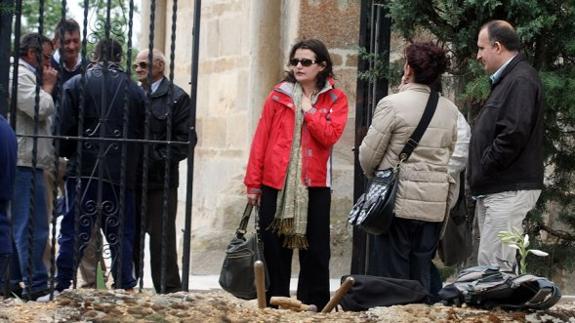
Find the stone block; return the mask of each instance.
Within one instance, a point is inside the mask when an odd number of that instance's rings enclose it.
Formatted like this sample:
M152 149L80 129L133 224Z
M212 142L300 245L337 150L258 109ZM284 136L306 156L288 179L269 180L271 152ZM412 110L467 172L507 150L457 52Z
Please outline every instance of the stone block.
M336 86L341 89L346 93L348 100L349 107L349 111L348 116L353 114L355 110L355 104L356 96L355 96L357 84L357 69L353 68L337 68L334 72L336 76Z
M219 148L224 148L226 143L226 131L227 125L225 117L204 117L202 124L202 143L203 143L202 147Z
M226 144L229 149L236 151L236 150L243 151L249 151L249 147L251 140L252 135L249 130L249 123L247 119L247 115L244 113L242 114L235 114L228 119L227 123Z
M349 67L356 68L357 68L358 64L358 55L356 54L351 54L346 56L346 61L345 65Z
M334 53L330 53L330 55L332 59L332 63L334 67L337 66L339 66L343 64L343 60L341 55Z
M221 34L220 31L220 25L218 20L208 20L205 24L205 31L207 34L206 42L205 44L207 49L206 56L209 57L216 57L220 56L220 43L219 38Z
M360 1L354 0L302 0L300 3L299 32L299 36L303 38L317 38L325 42L327 48L345 48L357 46L359 34Z
M226 0L222 1L206 1L202 9L205 16L209 18L218 18L229 15L233 15L242 10L242 9L246 4L246 0Z
M218 19L219 31L218 39L220 51L219 54L223 56L234 56L240 54L241 44L248 33L247 27L244 22L248 20L248 17L244 17L238 14L225 18Z
M238 82L237 71L232 71L224 73L220 73L217 75L211 75L209 83L208 106L207 115L212 116L221 117L223 118L231 112L229 111L233 111L236 100Z

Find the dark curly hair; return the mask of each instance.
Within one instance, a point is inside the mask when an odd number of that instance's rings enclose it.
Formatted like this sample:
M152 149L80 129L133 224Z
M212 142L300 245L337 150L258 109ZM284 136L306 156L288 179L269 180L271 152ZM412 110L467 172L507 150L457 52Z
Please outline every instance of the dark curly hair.
M294 58L296 50L301 49L306 49L310 50L315 53L316 59L315 57L316 62L325 64L325 68L317 75L316 80L316 86L319 91L324 87L326 82L328 78L334 76L333 69L333 64L331 58L327 49L323 42L319 40L315 39L306 39L298 42L291 48L289 56L289 61ZM286 73L287 74L284 80L293 83L297 82L294 75L293 70L289 69Z
M100 62L107 61L113 63L120 63L122 59L122 45L117 41L113 39L101 39L96 45L93 55L93 62Z
M415 42L406 47L405 54L407 63L414 71L414 82L427 85L432 85L448 67L448 59L445 50L436 45L431 42Z

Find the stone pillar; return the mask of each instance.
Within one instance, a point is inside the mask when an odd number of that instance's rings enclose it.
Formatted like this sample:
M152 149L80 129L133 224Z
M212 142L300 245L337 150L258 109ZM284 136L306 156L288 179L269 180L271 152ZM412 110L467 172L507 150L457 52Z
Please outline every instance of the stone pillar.
M316 38L322 40L326 45L332 57L336 79L336 85L347 94L349 106L348 121L343 136L333 148L333 175L331 217L331 233L332 259L330 267L332 278L349 272L351 255L351 228L347 223L347 215L352 205L353 193L353 179L354 165L352 149L354 145L355 99L357 68L357 50L359 35L360 13L360 1L354 0L301 0L299 4L298 23L299 27L297 33L298 38Z
M163 49L166 43L166 18L170 19L171 15L171 6L169 11L166 5L167 0L155 0L155 6L154 39L154 47L156 48ZM150 7L150 0L142 0L140 9L141 25L141 30L139 34L138 39L140 50L148 48L149 44L151 8Z
M359 0L202 0L197 118L198 144L196 148L192 216L192 273L197 274L214 274L219 271L225 248L237 225L246 202L243 179L251 142L267 94L283 77L290 48L299 38L319 38L325 42L334 60L337 86L348 94L350 111L348 116L353 116L355 104L356 50L359 26ZM350 117L343 137L334 149L333 159L332 252L335 266L341 258L345 262L333 271L336 276L349 270L349 251L351 245L345 222L352 198L353 164L353 119ZM175 58L175 83L189 91L192 34L193 1L179 1ZM165 31L163 45L156 43L169 57L170 44L172 0L166 0L162 2ZM180 167L178 227L182 228L185 209L187 171L183 162ZM142 6L142 32L139 46L144 49L148 43L146 33L149 16L149 0L144 0Z

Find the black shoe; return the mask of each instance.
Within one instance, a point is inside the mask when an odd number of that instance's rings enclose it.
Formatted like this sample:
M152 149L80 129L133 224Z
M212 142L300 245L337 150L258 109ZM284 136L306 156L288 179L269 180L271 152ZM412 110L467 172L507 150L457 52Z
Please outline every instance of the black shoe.
M27 301L35 301L40 297L44 296L50 293L50 289L46 288L47 289L42 289L29 293L31 294L26 293L26 290L24 290L24 293L23 293L21 298Z
M7 290L2 289L1 293L0 294L6 298L18 298L22 299L23 297L23 289L19 287L14 287Z

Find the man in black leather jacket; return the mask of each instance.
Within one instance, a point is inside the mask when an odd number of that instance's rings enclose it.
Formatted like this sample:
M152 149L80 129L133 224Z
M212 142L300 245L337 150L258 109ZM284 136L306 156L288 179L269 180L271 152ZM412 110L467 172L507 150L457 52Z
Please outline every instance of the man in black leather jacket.
M152 277L155 290L159 293L171 293L181 290L181 284L178 267L176 241L176 229L175 225L177 210L177 189L179 182L179 162L187 157L188 146L175 144L154 144L150 146L148 158L146 202L147 210L144 218L146 231L150 236L150 256ZM164 55L155 48L152 52L152 58L150 63L148 50L143 50L137 55L134 66L137 77L148 94L150 108L149 123L149 139L163 141L167 140L184 142L188 140L189 124L189 117L191 109L191 101L188 95L179 87L164 76L166 61ZM138 188L137 208L141 207L142 189ZM162 264L164 258L165 272L162 275ZM167 208L164 208L164 198L166 198ZM136 254L136 264L139 258Z
M115 288L130 289L136 285L136 280L133 274L133 247L135 214L134 191L139 151L137 144L123 140L141 138L145 111L145 94L120 67L122 55L122 47L116 40L100 40L96 47L95 61L89 66L85 76L77 75L64 84L62 106L60 113L60 135L81 137L80 145L76 140L68 140L61 142L60 155L70 159L66 176L66 195L68 207L62 220L59 240L60 248L57 260L57 292L68 288L84 249L88 243L94 222L102 228L112 251L112 271ZM78 220L79 232L75 232L76 193L81 194ZM79 253L74 256L75 246L79 247ZM79 124L82 132L78 133Z
M534 208L543 187L543 135L544 131L543 114L543 92L541 82L535 69L529 65L523 55L519 53L520 41L513 27L507 21L495 20L484 25L479 32L477 59L483 64L486 71L491 74L491 93L475 121L471 137L468 175L471 192L477 201L476 211L480 232L480 243L478 255L478 265L498 265L505 270L513 270L516 265L515 255L517 250L502 244L497 236L500 231L514 230L522 232L522 222L528 211Z

